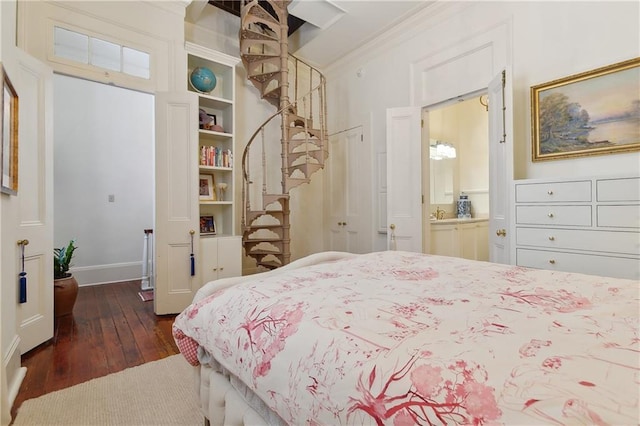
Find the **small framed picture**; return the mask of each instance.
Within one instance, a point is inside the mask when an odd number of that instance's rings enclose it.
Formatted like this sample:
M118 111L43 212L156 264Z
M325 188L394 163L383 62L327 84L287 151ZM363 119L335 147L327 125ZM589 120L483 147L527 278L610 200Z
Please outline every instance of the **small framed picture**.
M215 201L217 200L215 188L213 175L199 175L199 200L204 201Z
M207 235L212 235L216 234L216 232L215 221L213 216L200 216L200 234Z

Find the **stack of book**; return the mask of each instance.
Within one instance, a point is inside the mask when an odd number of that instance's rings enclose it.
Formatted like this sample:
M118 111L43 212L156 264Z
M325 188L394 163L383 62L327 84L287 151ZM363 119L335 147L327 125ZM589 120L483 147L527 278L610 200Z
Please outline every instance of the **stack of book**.
M212 146L202 146L200 153L200 165L206 166L225 167L232 167L233 163L233 155L231 149L222 149L218 147Z

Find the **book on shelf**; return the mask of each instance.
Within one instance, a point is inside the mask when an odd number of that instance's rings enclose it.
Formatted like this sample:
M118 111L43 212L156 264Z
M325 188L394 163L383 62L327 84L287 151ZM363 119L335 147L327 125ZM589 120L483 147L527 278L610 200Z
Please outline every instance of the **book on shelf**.
M231 168L233 164L233 154L231 149L223 149L219 147L213 146L202 146L200 153L200 165L205 166L209 166Z

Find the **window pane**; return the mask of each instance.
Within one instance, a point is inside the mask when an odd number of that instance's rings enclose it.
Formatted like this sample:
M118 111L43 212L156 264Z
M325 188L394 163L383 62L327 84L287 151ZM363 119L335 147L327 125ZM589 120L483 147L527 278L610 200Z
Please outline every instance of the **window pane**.
M150 59L149 54L141 51L125 47L123 47L123 72L127 74L147 79L149 79L150 73Z
M72 31L57 27L54 27L54 52L55 56L72 60L78 62L88 64L88 36Z
M120 46L116 44L92 37L90 40L91 42L91 58L90 63L96 66L117 71L121 71L120 60L121 62Z

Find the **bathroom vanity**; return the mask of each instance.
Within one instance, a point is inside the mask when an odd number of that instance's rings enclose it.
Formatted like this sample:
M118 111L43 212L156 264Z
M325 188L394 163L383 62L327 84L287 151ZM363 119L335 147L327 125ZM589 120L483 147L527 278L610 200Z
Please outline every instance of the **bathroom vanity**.
M464 258L466 259L488 261L489 257L488 226L488 218L476 218L462 219L453 218L449 219L430 220L431 227L430 238L430 253L440 255Z

